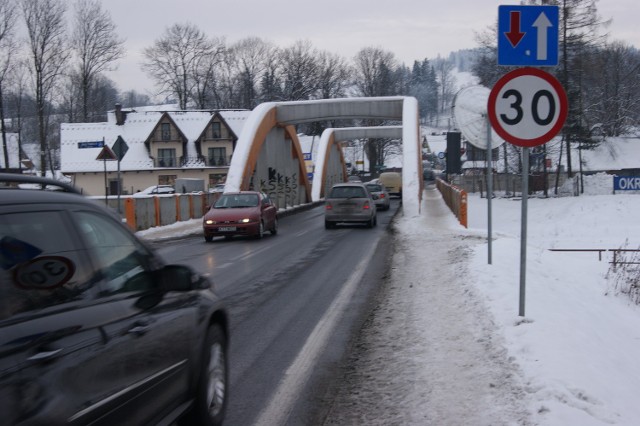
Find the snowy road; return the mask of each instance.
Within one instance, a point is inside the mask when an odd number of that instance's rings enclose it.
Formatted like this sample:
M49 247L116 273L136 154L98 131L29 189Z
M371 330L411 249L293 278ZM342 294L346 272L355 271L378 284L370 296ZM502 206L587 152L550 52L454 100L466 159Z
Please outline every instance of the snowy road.
M346 367L344 379L334 389L335 398L323 425L529 425L521 373L509 357L491 316L473 287L465 278L468 274L468 262L472 247L484 240L457 227L438 190L426 189L419 228L414 220L406 221L400 213L396 218L396 244L392 271L377 306L356 341Z

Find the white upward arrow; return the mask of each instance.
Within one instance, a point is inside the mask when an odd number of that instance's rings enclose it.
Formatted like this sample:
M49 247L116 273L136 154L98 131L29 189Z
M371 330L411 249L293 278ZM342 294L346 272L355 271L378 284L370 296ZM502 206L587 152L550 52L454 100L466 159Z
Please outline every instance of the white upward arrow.
M546 60L548 55L547 53L548 35L548 28L553 26L551 22L547 17L543 11L534 22L532 27L535 27L537 31L537 45L536 60Z

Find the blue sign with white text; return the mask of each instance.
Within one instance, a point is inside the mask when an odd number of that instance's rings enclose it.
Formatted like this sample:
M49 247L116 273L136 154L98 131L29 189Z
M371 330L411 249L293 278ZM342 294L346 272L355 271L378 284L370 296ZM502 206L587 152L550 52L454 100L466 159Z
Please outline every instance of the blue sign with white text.
M614 176L614 191L627 190L640 190L640 177L626 176Z
M559 6L535 6L501 5L498 12L498 65L525 66L554 66L558 64L559 22Z

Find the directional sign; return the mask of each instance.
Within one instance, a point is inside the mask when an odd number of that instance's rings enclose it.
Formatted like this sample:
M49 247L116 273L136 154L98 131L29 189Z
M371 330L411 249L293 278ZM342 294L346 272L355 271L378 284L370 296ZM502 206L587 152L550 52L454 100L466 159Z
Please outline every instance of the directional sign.
M112 148L114 153L115 153L119 161L121 161L128 150L128 146L124 140L121 136L118 136L118 137Z
M498 21L498 65L525 66L554 66L558 64L558 29L559 15L558 6L528 6L505 5L499 6Z
M532 147L546 143L559 133L566 119L568 111L568 103L566 94L559 81L549 73L535 68L520 68L506 74L498 81L490 92L487 108L488 115L492 126L498 135L511 144L523 147Z

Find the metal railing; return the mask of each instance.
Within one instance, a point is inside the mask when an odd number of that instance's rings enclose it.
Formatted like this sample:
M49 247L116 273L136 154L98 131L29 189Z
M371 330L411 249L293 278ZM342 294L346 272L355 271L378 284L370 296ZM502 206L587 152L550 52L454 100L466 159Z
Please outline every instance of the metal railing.
M630 264L640 264L640 261L628 261L623 258L621 261L620 254L629 252L636 253L640 253L640 249L609 249L605 248L583 249L574 249L561 248L557 249L549 249L549 251L562 252L598 252L599 261L602 261L602 253L609 252L613 253L612 260L608 262L613 265L614 269L617 265Z
M441 179L436 179L436 186L442 195L444 200L447 205L457 218L460 224L466 228L467 228L467 215L468 205L467 192L456 186L448 183Z

